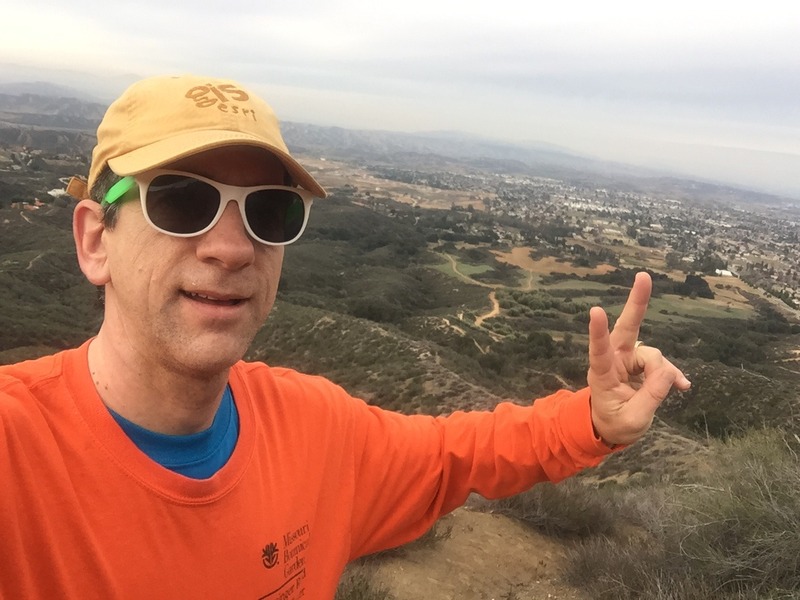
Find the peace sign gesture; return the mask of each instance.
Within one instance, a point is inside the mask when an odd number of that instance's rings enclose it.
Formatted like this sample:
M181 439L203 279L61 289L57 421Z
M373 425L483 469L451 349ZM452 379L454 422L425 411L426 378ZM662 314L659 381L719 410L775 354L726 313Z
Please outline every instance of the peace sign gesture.
M682 372L663 356L659 350L637 342L640 328L647 308L652 289L652 280L646 272L639 272L636 276L627 301L613 330L609 333L607 315L601 307L593 307L590 311L589 336L589 369L587 378L591 391L592 417L594 428L607 445L631 444L642 436L651 425L655 411L673 386L682 391L688 390L691 384Z

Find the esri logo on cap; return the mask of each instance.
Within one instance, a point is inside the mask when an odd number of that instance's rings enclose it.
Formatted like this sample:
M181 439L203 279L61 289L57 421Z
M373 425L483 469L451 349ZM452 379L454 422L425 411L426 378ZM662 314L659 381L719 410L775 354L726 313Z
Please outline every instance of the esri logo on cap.
M196 86L190 89L186 92L185 96L193 101L198 108L207 108L215 106L222 112L228 112L232 114L240 114L244 116L251 116L255 122L256 119L255 110L236 105L235 102L245 102L249 100L248 94L244 91L231 84L224 84L214 85L210 83L206 85Z
M194 87L187 91L186 97L194 100L197 106L203 108L213 106L218 102L224 103L234 101L242 102L250 99L247 93L231 84L221 84L217 86L208 83L207 85Z

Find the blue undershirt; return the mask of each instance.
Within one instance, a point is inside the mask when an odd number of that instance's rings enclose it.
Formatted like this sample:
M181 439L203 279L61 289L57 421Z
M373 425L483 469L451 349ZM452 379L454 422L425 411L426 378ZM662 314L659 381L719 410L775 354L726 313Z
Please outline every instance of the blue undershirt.
M205 479L214 475L229 460L238 439L239 421L230 386L226 386L221 402L211 426L204 431L187 435L171 435L150 431L126 419L109 408L111 414L123 430L139 449L159 464L173 471L194 479Z

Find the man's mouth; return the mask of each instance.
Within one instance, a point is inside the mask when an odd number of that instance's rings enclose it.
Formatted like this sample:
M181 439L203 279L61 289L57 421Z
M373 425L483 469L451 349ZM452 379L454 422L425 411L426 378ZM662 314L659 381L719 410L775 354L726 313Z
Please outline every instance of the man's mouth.
M244 298L214 296L209 294L184 291L182 291L183 295L194 301L219 306L235 306L243 302Z

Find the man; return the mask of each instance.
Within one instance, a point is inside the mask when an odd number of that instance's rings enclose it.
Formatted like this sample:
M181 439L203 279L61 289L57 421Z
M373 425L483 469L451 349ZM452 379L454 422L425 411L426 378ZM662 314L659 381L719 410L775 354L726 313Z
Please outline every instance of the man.
M591 309L588 389L540 398L530 408L501 403L492 413L458 413L446 418L404 416L365 405L325 379L240 360L274 303L285 245L301 235L313 197L325 197L325 191L288 153L272 111L264 102L235 82L187 76L150 78L132 86L109 109L100 126L87 184L72 182L71 191L83 198L75 208L73 229L80 267L90 282L104 289L104 320L97 335L77 349L0 369L0 598L268 598L273 599L332 598L343 567L353 558L412 540L476 490L489 498L517 493L542 480L557 481L600 462L613 448L636 441L649 427L656 408L672 387L688 390L689 380L656 350L636 342L651 290L650 277L640 273L612 334L602 308Z

